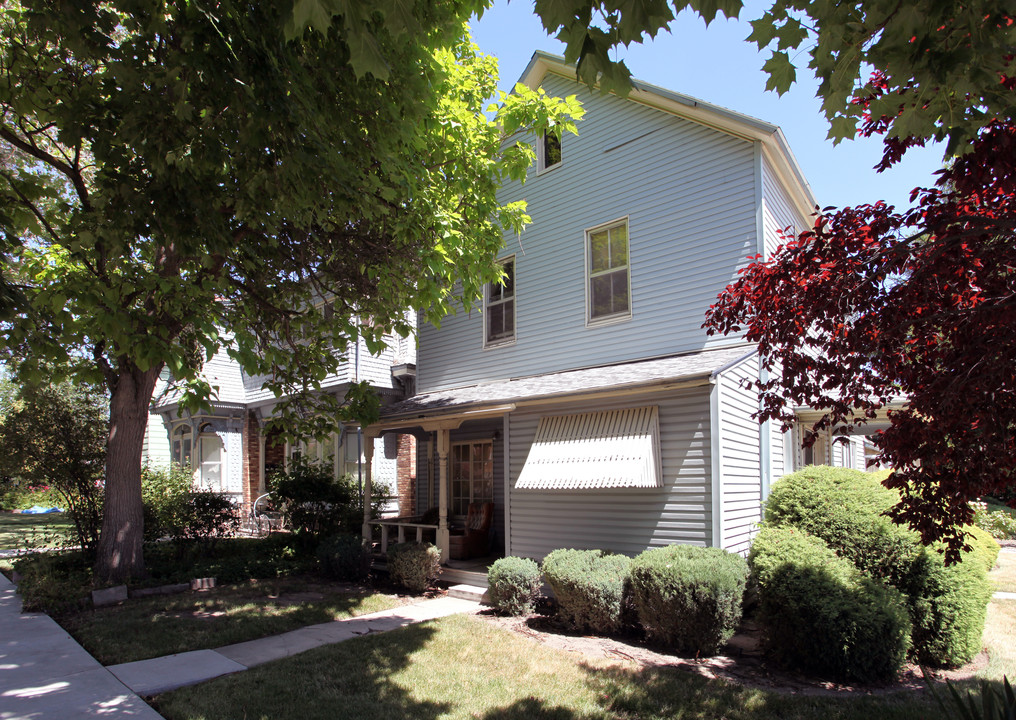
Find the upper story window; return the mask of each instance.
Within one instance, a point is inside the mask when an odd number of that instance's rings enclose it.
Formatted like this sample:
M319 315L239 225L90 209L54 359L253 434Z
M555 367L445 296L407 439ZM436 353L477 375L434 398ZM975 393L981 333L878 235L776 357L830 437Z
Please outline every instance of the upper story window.
M503 282L487 283L484 302L484 347L498 345L515 341L515 282L514 273L515 257L501 261L504 274Z
M539 147L539 171L542 172L553 168L561 164L562 160L562 152L560 136L555 132L551 130L543 133L540 139Z
M586 232L588 322L592 323L604 320L625 318L631 316L628 223L625 219L594 228Z

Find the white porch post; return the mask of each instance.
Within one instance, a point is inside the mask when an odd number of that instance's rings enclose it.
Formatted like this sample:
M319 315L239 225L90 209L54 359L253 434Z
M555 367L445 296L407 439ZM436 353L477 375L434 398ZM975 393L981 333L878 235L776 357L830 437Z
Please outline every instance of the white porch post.
M363 520L362 533L363 537L368 543L372 541L371 524L371 504L372 500L371 495L372 462L374 450L374 440L376 436L368 432L364 431L362 436L363 440L364 467L363 486Z
M439 526L437 532L437 543L440 553L440 563L446 563L449 558L450 534L448 524L448 490L449 486L448 469L448 458L450 443L450 430L442 427L438 432L438 440L437 444L439 468Z

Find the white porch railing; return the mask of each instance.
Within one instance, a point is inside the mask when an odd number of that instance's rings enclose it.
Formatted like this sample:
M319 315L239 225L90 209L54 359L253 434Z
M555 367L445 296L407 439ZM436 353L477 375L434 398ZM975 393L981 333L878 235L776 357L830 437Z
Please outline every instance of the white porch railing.
M372 520L372 524L376 524L381 526L381 534L380 551L382 555L386 554L392 528L397 530L397 542L401 543L406 542L407 529L415 529L415 538L416 542L422 542L424 530L438 530L438 525L422 523L411 520L401 520L395 518L391 519Z

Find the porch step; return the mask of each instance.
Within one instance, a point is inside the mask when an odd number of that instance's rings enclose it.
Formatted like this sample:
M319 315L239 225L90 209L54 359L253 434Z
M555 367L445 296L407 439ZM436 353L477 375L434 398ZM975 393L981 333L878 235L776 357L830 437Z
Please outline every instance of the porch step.
M486 588L472 585L462 584L457 584L448 588L448 596L461 599L468 600L483 604L485 599Z

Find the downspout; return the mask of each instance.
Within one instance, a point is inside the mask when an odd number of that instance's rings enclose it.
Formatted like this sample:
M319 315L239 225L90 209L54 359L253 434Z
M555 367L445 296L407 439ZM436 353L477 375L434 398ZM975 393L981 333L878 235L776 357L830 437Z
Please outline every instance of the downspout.
M363 454L362 439L363 435L362 431L362 427L358 426L357 431L357 446L358 452L357 456L358 484L358 489L362 498L363 492L363 471L362 462ZM354 362L354 383L359 383L359 333L355 339Z
M756 213L756 233L757 251L764 260L768 259L766 251L764 218L765 212L765 199L763 191L763 158L762 145L761 141L755 141L754 146L755 163L754 174ZM767 498L770 490L772 470L772 420L764 420L759 426L760 498L764 502ZM760 384L767 383L770 378L768 370L763 367L763 358L759 354L758 379ZM760 401L759 410L763 409Z

